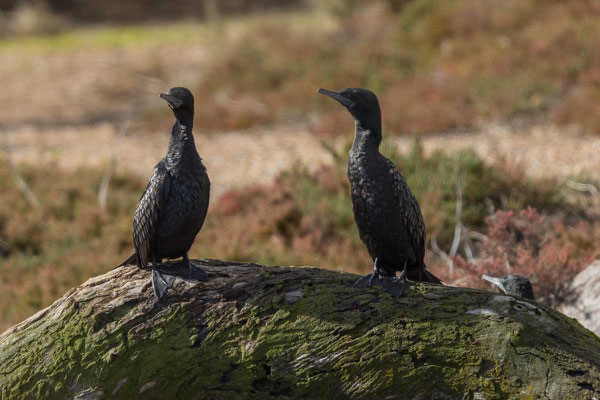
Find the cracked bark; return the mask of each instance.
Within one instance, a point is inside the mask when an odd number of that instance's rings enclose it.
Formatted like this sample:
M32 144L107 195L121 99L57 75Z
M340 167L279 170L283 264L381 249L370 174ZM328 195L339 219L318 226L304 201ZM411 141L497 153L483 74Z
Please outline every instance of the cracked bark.
M123 267L91 279L44 310L0 335L0 394L2 399L225 399L302 398L361 399L382 398L497 399L514 398L589 399L600 396L600 339L574 320L533 301L478 290L409 283L404 297L394 300L379 288L352 289L356 275L315 268L269 267L212 260L199 260L209 274L209 282L179 281L160 304L153 298L149 272L132 267Z

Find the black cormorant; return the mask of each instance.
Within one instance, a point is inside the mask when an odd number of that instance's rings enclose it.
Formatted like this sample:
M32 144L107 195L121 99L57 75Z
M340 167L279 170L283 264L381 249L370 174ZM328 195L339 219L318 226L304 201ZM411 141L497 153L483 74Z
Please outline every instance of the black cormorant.
M160 95L169 105L175 116L175 122L172 128L171 137L166 156L156 166L145 191L141 198L135 211L133 223L133 239L136 252L122 264L135 263L141 268L146 268L148 263L152 262L152 282L155 295L160 299L171 285L175 276L187 276L199 280L207 280L207 274L201 268L192 266L187 254L206 217L209 204L210 182L204 166L195 146L193 134L194 99L192 94L187 88L176 87L169 90L168 94ZM180 263L168 266L161 264L163 259L170 259L184 257ZM182 270L189 271L186 275Z
M349 155L348 176L351 186L351 195L355 222L358 227L360 236L374 262L374 272L356 281L355 287L368 286L377 283L381 285L395 297L401 296L405 286L405 277L412 280L441 283L440 279L427 271L424 261L425 247L425 226L419 206L405 181L393 163L378 151L382 138L381 113L377 97L371 91L358 88L348 88L337 92L319 89L318 93L324 94L338 101L351 113L355 121L355 132L354 141ZM397 270L401 272L399 277L395 277Z
M493 277L486 275L482 275L482 279L486 280L496 286L500 289L505 293L513 295L517 295L526 298L530 299L535 300L532 286L529 280L523 276L517 275L511 275L503 276L499 278Z

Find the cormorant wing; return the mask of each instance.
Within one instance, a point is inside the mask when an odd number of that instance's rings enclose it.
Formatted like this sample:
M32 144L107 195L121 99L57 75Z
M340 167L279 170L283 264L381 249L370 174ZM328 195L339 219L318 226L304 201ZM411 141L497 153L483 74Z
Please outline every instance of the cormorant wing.
M145 191L141 197L134 215L133 228L133 234L134 244L137 255L138 267L145 268L151 256L150 252L158 227L161 212L169 192L171 178L165 166L164 160L161 160L156 166Z
M397 200L405 211L402 214L401 218L404 225L408 231L413 249L418 261L422 261L425 253L425 241L426 235L424 222L418 202L410 190L406 182L392 161L387 160L390 167L389 169L394 182L394 194Z

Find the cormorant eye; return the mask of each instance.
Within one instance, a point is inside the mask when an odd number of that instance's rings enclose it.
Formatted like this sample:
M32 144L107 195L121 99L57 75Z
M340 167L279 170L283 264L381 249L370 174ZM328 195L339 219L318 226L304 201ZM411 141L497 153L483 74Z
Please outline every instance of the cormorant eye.
M501 279L500 283L503 284L505 283L505 280L503 279Z

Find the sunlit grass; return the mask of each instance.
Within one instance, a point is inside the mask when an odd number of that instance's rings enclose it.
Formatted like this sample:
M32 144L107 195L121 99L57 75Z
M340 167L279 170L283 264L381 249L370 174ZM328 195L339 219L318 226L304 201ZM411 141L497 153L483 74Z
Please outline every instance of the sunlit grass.
M579 111L581 103L594 104L599 90L589 74L598 68L596 47L600 40L600 29L597 24L598 8L585 2L508 1L499 3L476 0L412 0L396 15L385 10L356 7L355 13L342 19L316 20L311 24L309 13L305 22L265 18L252 25L239 25L244 34L224 36L214 59L203 73L198 90L212 95L212 100L200 112L206 125L218 129L242 129L249 126L278 123L312 113L318 115L313 126L314 131L338 134L341 111L338 106L315 95L314 90L319 87L335 89L356 86L372 89L379 97L387 130L394 134L422 134L475 126L481 122L549 112L555 122L579 124L593 131L600 131L595 119Z
M317 87L336 89L353 86L367 87L377 93L381 103L386 131L391 134L424 134L474 126L492 120L509 120L513 117L543 115L560 124L577 124L593 132L600 132L600 123L592 107L600 96L597 49L600 42L600 28L596 22L600 9L589 2L547 2L535 0L492 2L473 0L411 0L397 13L391 13L383 5L387 2L371 2L366 6L357 5L342 17L330 15L319 9L222 18L204 23L190 22L123 27L78 28L74 31L55 34L0 39L0 53L19 51L47 52L74 51L96 48L123 48L177 46L184 52L187 44L199 44L206 53L205 63L198 70L194 92L202 94L203 105L196 110L206 129L231 130L310 119L313 132L339 134L339 125L346 116L339 106L315 94ZM140 117L150 124L163 115L150 110Z
M78 28L74 30L54 34L34 35L0 38L0 52L9 51L26 51L45 52L68 51L95 48L124 48L134 46L155 46L174 42L185 43L196 41L207 33L207 26L197 23L174 23L168 24L115 27L100 26L93 28Z
M247 34L247 29L255 29L271 21L277 20L296 29L305 29L321 25L322 29L330 27L333 21L325 15L317 15L305 12L294 13L270 13L264 14L235 16L220 20L202 22L190 20L166 23L120 26L100 25L85 27L79 27L61 32L0 37L0 53L4 51L26 51L47 52L81 50L93 48L125 48L135 46L157 46L168 44L184 45L188 43L209 41L214 42L216 50L220 47L219 38L223 35L236 37Z

